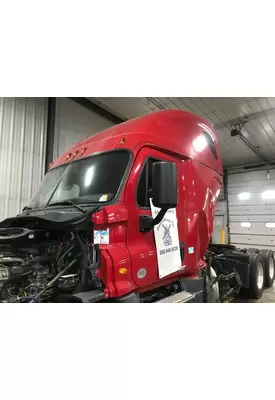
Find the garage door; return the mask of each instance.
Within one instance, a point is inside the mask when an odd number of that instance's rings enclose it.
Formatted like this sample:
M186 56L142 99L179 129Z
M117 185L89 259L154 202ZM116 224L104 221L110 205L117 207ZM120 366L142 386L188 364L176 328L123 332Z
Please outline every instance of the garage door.
M54 159L63 153L76 143L102 130L111 127L115 123L101 116L70 99L66 98L56 98L56 114L55 129L54 152Z
M217 244L224 244L225 242L225 232L224 228L225 224L225 220L224 222L225 216L223 215L215 215L214 224L214 228L212 236L212 243Z
M269 248L275 251L275 170L261 170L263 171L250 172L228 175L228 182L229 217L230 235L230 242L240 247L248 247Z

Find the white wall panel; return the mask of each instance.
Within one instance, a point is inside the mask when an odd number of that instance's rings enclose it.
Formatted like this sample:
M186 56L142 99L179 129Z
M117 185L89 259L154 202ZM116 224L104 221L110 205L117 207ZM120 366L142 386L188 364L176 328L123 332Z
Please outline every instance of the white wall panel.
M216 214L223 215L225 215L227 211L226 202L225 200L221 200L219 201L218 201L216 210Z
M212 236L212 243L217 244L222 244L226 243L225 231L224 227L225 223L225 216L216 214L215 217L214 224L214 228Z
M46 131L47 111L47 100L44 98L0 98L0 221L6 217L16 215L28 201L34 193L44 174L45 166Z
M275 251L275 228L268 228L264 225L268 222L275 222L275 199L264 200L261 194L265 191L275 191L275 170L262 170L228 175L229 220L230 228L230 242L240 247L250 247L269 248ZM238 195L245 192L251 195L247 200L240 199ZM241 222L247 222L251 223L251 227L242 227Z
M56 122L55 129L54 152L54 159L58 157L76 143L98 132L114 125L113 122L101 116L68 98L56 98Z
M227 218L227 207L226 200L219 200L217 204L217 206L215 214L214 227L214 231L212 237L212 242L214 243L221 244L228 243L228 239Z
M231 244L236 246L240 248L248 248L250 247L262 249L270 249L274 251L275 251L275 240L274 236L250 235L242 235L230 234L231 240Z

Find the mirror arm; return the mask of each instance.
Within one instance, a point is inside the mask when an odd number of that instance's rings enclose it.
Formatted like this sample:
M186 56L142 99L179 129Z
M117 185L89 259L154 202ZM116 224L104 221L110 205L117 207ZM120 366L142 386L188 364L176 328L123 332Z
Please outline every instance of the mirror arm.
M152 221L152 228L157 225L161 222L165 215L168 210L167 208L162 208L157 215Z
M168 210L167 208L162 208L154 219L150 216L145 215L141 216L140 217L140 231L143 232L148 232L150 231L157 225L161 222L165 215Z

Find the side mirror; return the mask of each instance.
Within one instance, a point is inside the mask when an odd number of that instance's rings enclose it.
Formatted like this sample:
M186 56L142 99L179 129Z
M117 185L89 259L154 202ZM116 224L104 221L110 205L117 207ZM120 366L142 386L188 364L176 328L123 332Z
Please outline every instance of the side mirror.
M140 232L148 232L152 230L155 226L159 224L164 217L168 209L176 208L178 201L178 186L177 171L176 164L171 162L157 162L153 164L152 185L152 201L154 206L161 209L160 210L157 215L154 219L147 215L140 215Z
M152 201L155 207L162 209L176 208L178 201L178 184L177 171L176 164L171 162L157 162L153 164L152 195Z

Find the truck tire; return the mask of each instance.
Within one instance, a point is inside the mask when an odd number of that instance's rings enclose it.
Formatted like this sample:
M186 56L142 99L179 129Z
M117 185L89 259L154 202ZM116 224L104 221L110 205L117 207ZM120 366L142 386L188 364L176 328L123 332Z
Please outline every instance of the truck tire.
M248 248L247 251L247 253L257 253L258 255L259 251L257 248Z
M248 297L255 299L261 299L264 288L264 262L262 257L260 254L252 253L248 253L250 264L250 282L248 292Z
M275 276L275 264L274 255L273 251L269 250L260 250L259 254L262 256L264 265L265 281L265 287L270 288L268 287L272 287L274 282Z

